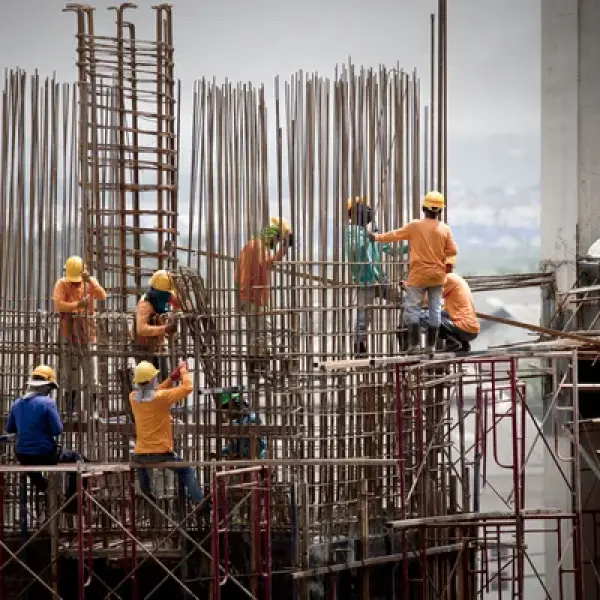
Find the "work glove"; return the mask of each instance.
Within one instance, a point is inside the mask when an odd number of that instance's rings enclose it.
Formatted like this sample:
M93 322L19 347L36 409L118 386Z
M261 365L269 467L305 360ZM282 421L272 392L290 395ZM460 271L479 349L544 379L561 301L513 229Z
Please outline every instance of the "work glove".
M88 282L90 281L90 276L88 272L87 271L83 271L81 275L82 275L82 280L87 283Z
M86 308L88 305L88 298L84 298L80 300L79 300L77 304L77 308Z
M171 335L175 333L177 329L177 327L175 323L171 323L165 326L165 334L167 335Z
M170 376L171 382L175 382L179 381L181 376L180 371L180 367L178 366L171 372Z

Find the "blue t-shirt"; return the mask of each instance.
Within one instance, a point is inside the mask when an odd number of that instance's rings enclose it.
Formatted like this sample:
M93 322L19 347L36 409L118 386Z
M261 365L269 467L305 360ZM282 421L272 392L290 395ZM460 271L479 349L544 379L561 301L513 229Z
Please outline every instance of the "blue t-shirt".
M249 458L250 450L250 440L247 438L233 439L230 445L231 445L232 454L241 456L243 458ZM241 423L243 425L262 425L261 418L257 416L253 411L252 413L243 413ZM266 456L266 439L262 437L258 439L258 459L264 459ZM225 456L229 455L230 446L226 446L222 448L222 455ZM239 419L232 419L232 425L240 425ZM240 440L241 442L241 453L240 450Z
M16 452L29 455L40 455L47 454L56 449L55 437L61 434L63 430L63 425L55 403L49 396L28 394L25 396L17 399L10 408L6 428L7 433L17 433Z

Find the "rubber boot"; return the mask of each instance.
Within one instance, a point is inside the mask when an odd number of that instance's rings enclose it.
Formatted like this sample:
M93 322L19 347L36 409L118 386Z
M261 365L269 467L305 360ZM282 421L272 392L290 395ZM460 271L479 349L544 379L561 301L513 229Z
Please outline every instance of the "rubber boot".
M426 352L429 356L433 357L435 353L438 335L439 329L437 328L427 327L427 337Z
M421 338L421 329L419 324L410 324L407 328L408 345L407 354L416 355L421 353L420 336Z
M459 352L463 345L460 341L452 336L448 335L444 337L445 341L445 351L450 352Z

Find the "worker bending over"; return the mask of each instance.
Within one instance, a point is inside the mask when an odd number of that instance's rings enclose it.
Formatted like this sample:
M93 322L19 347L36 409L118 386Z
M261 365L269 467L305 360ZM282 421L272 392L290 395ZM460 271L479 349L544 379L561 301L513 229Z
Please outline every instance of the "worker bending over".
M145 360L152 363L160 372L162 379L167 379L169 372L168 362L164 350L165 337L173 334L176 330L176 323L166 323L168 312L173 308L177 309L182 308L174 292L174 284L172 275L168 271L158 270L151 277L148 290L141 298L137 304L133 334L134 342L134 349L137 361Z
M262 425L260 417L254 412L249 411L249 403L244 399L242 399L239 392L226 392L221 395L221 404L223 419L226 423L229 417L231 425L241 426L254 425ZM231 440L229 444L223 447L221 452L222 456L236 459L257 458L262 460L266 458L267 450L266 437L258 437L256 451L253 451L251 441L249 437L245 437Z
M274 265L284 258L293 242L293 235L290 223L285 219L272 216L270 225L262 230L259 236L250 240L243 248L237 262L234 276L237 293L237 301L240 312L245 318L247 346L247 373L251 377L268 368L269 360L266 340L271 330L271 323L266 313L270 298L270 275ZM279 249L273 252L279 244Z
M171 415L170 410L171 406L185 399L193 390L192 378L188 371L187 363L182 361L169 377L159 384L158 379L159 371L151 362L143 361L135 367L134 378L135 389L131 393L129 398L135 421L136 436L135 453L133 458L135 462L149 465L166 462L179 462L183 460L174 451ZM193 470L189 467L173 468L194 502L204 502L204 495L198 484ZM138 475L141 491L154 500L149 471L145 468L139 468ZM179 380L181 385L173 387Z
M420 316L424 295L428 295L428 313L427 346L426 350L430 353L434 353L441 321L441 311L443 288L446 276L446 259L457 254L457 248L449 226L439 220L445 204L443 195L433 190L425 196L423 203L424 218L412 221L400 229L386 233L372 234L372 239L378 243L389 242L408 241L410 252L409 275L406 285L405 304L405 319L407 324L409 345L408 354L420 354Z
M51 395L58 387L54 370L47 365L40 365L33 370L27 384L27 392L13 403L10 409L6 426L6 433L17 435L16 456L18 463L25 466L52 466L62 463L74 463L85 460L78 452L63 449L58 446L55 438L63 432L63 425L55 403ZM67 502L63 510L72 513L77 511L77 505L74 496L77 490L76 473L70 472L68 476ZM26 473L38 492L45 492L48 484L46 478L39 472Z
M401 300L398 288L389 284L381 262L380 247L372 242L367 226L372 223L372 209L364 198L349 198L347 205L349 224L346 231L346 245L348 260L351 264L351 274L353 282L359 286L357 290L357 316L355 330L354 350L353 354L357 358L367 355L367 332L371 324L373 312L372 304L376 298L382 299L396 306L400 306ZM396 249L389 244L382 244L381 249L388 254L398 254L403 248Z
M467 282L459 275L452 271L456 262L456 257L451 257L446 260L447 275L443 291L444 308L441 313L440 337L445 341L445 349L449 352L466 353L471 350L470 343L476 338L480 331L480 324L476 314L472 293ZM427 325L427 315L424 311L422 315L422 323Z
M54 308L60 315L60 327L61 355L60 368L62 388L66 398L67 415L72 416L74 410L82 410L82 397L78 392L84 384L92 384L93 411L97 410L96 401L97 367L96 357L91 357L90 346L96 343L96 329L93 316L95 312L94 300L104 301L108 296L96 278L89 275L80 256L72 256L65 262L65 276L55 283L53 296ZM78 409L74 406L76 397L78 397Z

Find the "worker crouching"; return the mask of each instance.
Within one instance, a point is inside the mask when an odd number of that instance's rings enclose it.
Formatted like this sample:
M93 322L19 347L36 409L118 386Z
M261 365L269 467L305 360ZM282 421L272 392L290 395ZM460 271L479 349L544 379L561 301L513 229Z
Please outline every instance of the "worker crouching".
M267 314L270 297L270 275L274 265L284 258L293 242L293 235L290 223L285 219L272 216L270 225L262 230L259 236L249 241L243 248L236 264L235 275L238 309L245 319L247 354L247 369L249 377L254 378L269 368L269 357L267 340L272 332L272 326ZM279 249L274 251L279 244Z
M466 353L471 350L470 342L476 339L480 331L480 324L477 317L472 294L468 283L459 275L453 272L457 257L449 257L446 262L447 274L443 290L444 305L441 315L440 337L445 341L445 350L449 352ZM422 324L427 325L427 315L423 314Z
M94 318L95 310L94 301L107 299L107 294L98 281L87 272L83 260L78 256L72 256L65 262L65 276L55 283L53 297L54 307L60 316L60 331L59 336L61 345L60 377L68 417L72 416L74 410L82 410L82 399L81 390L84 385L91 385L92 411L96 411L97 360L93 353L93 346L96 342L96 328ZM78 407L74 405L78 398Z
M242 398L239 392L226 392L221 395L221 405L223 420L230 423L235 426L249 426L262 424L260 417L254 412L250 412L248 402ZM267 450L266 437L259 437L256 448L249 437L234 439L228 444L222 448L221 454L223 456L235 459L253 459L257 458L261 460L266 458Z
M52 466L62 463L74 463L87 460L78 452L61 448L55 440L63 431L63 425L55 403L51 396L54 391L58 389L55 372L52 368L46 365L40 365L33 370L28 381L25 395L15 400L10 409L6 426L7 434L17 434L16 457L19 464L27 466ZM72 513L77 512L77 503L74 497L77 490L76 473L70 472L68 476L67 503L62 510ZM28 472L27 475L38 492L45 492L48 485L46 478L39 472Z
M134 374L134 388L129 398L135 420L136 438L134 462L151 465L168 462L181 462L181 458L174 450L171 415L170 410L171 406L185 399L193 390L192 379L186 362L181 362L168 378L159 384L158 379L159 371L151 362L143 361L136 366ZM182 467L173 469L194 502L200 503L204 501L204 494L199 486L192 468ZM138 468L138 477L141 491L154 500L149 470L145 468ZM174 387L177 382L181 383Z
M168 360L165 354L165 336L170 336L176 332L176 323L167 323L167 315L172 308L181 308L178 300L174 293L174 284L172 275L168 271L160 270L154 273L150 279L148 291L143 295L137 304L133 334L134 342L134 350L137 361L145 360L152 363L160 372L162 379L167 379L169 372Z
M414 220L398 230L372 235L372 239L378 243L389 242L408 241L410 250L409 275L406 285L405 302L405 320L407 325L409 345L408 354L420 354L420 320L423 301L426 294L428 298L428 314L427 343L426 352L434 353L441 322L441 312L443 288L446 277L446 259L457 254L457 248L451 231L448 225L440 221L441 212L445 205L445 200L442 194L432 191L425 196L422 207L424 215L423 219Z

